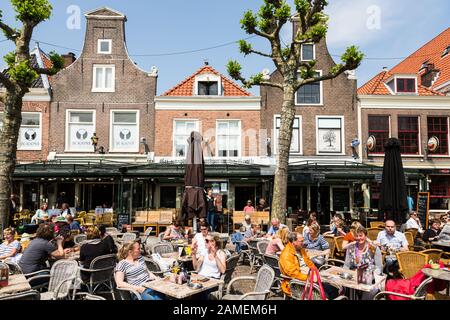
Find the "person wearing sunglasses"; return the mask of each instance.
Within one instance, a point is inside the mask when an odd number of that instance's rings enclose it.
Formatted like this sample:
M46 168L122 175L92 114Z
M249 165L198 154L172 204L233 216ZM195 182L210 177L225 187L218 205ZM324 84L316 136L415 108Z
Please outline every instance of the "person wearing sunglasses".
M412 211L410 214L410 217L406 223L406 229L417 229L420 234L421 234L425 231L422 228L422 226L419 218L417 212Z
M198 245L193 245L192 248L191 253L193 260L193 264L194 268L198 273L201 276L208 278L220 279L221 274L225 272L226 268L226 255L224 251L218 248L219 236L212 237L214 236L207 234L205 241L207 250L201 254L199 254L197 258Z
M192 247L196 246L198 254L202 256L207 252L206 243L206 238L208 237L209 233L209 226L207 222L206 221L202 221L201 223L200 221L200 233L196 233L192 241Z

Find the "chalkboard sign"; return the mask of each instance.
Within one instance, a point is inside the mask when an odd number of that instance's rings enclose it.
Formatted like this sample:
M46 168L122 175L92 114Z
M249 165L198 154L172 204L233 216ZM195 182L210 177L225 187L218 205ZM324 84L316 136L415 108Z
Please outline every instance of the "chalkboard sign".
M341 212L349 210L350 206L350 202L349 189L345 188L333 188L333 210L336 211L341 211Z
M120 230L121 230L123 225L128 224L129 224L129 215L127 214L118 214L117 220L118 222L118 226L116 227Z
M419 192L418 195L417 206L417 210L416 210L422 226L422 228L428 229L429 211L430 192Z

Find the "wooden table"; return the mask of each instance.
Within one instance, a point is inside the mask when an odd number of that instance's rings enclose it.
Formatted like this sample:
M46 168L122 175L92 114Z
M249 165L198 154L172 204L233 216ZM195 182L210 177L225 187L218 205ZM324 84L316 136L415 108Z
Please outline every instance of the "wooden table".
M155 280L144 284L144 286L158 292L162 293L171 298L178 299L185 299L211 289L217 288L223 281L215 279L210 279L205 282L200 283L204 286L199 289L193 289L188 287L187 283L180 285L169 281L169 276L159 280ZM198 275L192 275L190 279L194 280L198 278Z
M8 285L8 286L1 288L0 289L0 296L22 292L31 290L31 287L28 281L23 274L15 274L17 275L13 275L9 276Z
M386 275L380 276L375 279L375 284L357 284L357 272L354 270L350 270L339 267L334 266L330 268L320 272L320 276L325 280L331 283L337 284L337 285L351 289L360 291L369 292L378 287L382 283L386 280ZM338 275L342 273L347 273L353 275L352 279L343 279Z
M449 281L450 283L450 271L445 271L447 270L441 269L436 270L429 268L425 268L421 270L427 276L446 281ZM446 269L449 270L450 270L450 269Z
M432 244L432 246L442 247L446 249L447 250L449 250L450 248L450 241L434 241L430 243Z
M320 250L306 249L307 254L310 259L312 259L316 257L322 256L326 256L330 254L330 250L328 249L324 250Z

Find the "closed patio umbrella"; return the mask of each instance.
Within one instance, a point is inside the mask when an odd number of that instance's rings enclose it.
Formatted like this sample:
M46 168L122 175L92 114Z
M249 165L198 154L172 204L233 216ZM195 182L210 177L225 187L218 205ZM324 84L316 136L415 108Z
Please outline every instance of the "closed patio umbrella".
M196 229L196 218L206 218L206 195L204 189L205 182L203 153L201 144L202 140L202 136L197 132L191 132L188 142L187 154L185 168L185 178L184 176L185 188L182 203L182 208L185 219L194 219L194 229Z
M390 138L385 145L385 156L383 170L381 190L380 201L380 214L386 214L385 218L389 220L393 220L398 224L402 224L404 221L407 208L407 202L406 200L407 196L404 171L400 151L400 141L396 138Z

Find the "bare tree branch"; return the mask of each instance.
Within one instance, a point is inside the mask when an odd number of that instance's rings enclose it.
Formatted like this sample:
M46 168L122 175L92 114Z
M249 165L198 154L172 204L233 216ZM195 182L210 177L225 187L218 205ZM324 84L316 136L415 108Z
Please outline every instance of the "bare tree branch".
M274 39L274 35L273 34L269 34L262 31L258 30L255 28L252 32L252 33L265 38L271 41Z
M271 82L267 81L263 81L258 84L261 86L268 86L278 88L282 90L283 90L283 85L280 83Z
M10 27L6 24L1 21L0 22L0 29L2 29L5 33L5 34L8 39L14 40L20 35L14 29Z
M319 82L336 78L338 76L344 72L348 70L352 70L349 66L345 65L344 65L335 72L329 73L325 75L314 78L302 79L298 81L295 85L296 90L302 86L308 84L315 83Z
M273 57L274 56L266 53L265 53L255 50L251 49L249 52L249 53L253 53L264 57L270 58L272 59Z

